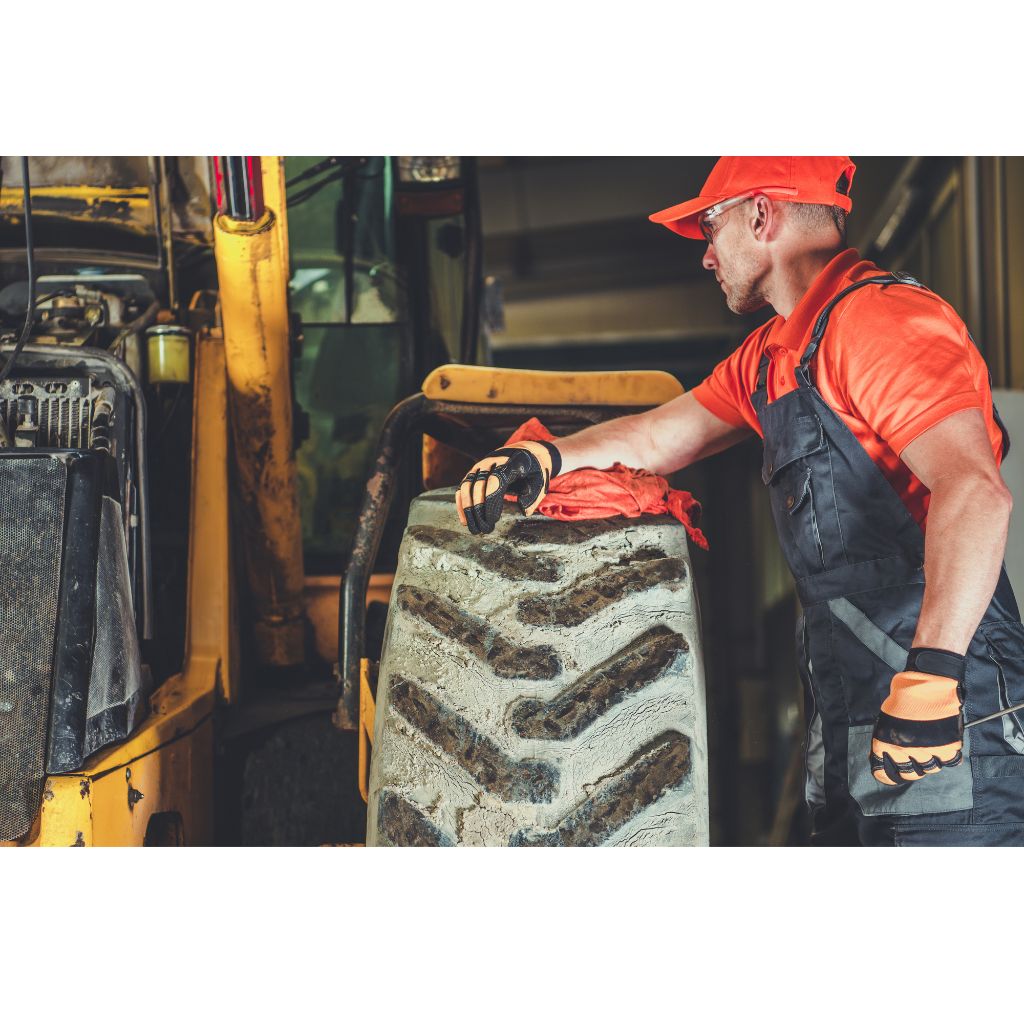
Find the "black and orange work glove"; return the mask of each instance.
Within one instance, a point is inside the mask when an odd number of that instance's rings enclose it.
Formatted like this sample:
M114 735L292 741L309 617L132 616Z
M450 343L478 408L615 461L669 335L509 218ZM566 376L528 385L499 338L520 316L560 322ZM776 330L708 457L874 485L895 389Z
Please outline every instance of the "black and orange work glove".
M456 496L456 504L460 520L474 534L491 533L502 512L506 493L514 494L523 513L528 516L533 514L548 489L551 478L558 475L561 467L561 458L557 448L552 443L541 441L519 441L494 451L475 464L464 479Z
M874 727L870 763L875 778L887 786L916 780L928 774L959 765L962 760L963 719L957 684L963 683L966 657L948 651L926 648L912 648L908 655L907 669L895 675Z

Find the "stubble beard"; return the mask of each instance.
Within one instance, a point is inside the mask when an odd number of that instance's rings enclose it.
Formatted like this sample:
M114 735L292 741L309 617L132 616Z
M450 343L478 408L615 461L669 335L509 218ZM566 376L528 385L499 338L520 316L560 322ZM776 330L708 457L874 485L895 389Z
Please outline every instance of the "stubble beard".
M769 304L768 299L764 291L764 276L765 268L760 267L755 261L749 258L739 257L735 262L735 266L729 276L732 280L727 279L722 273L722 281L725 286L726 303L729 309L736 314L745 314L754 312Z
M727 283L726 298L728 309L737 314L746 314L754 312L768 305L768 301L762 290L759 282L748 282L744 285L739 287L730 287Z

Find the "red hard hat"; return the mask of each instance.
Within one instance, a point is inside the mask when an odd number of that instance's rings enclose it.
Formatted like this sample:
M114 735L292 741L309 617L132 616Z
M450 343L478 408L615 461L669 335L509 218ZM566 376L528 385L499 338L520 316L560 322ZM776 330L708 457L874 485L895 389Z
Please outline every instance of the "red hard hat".
M779 200L841 207L848 213L852 207L849 192L856 166L845 156L723 156L717 162L698 197L651 215L649 220L659 223L686 237L697 239L702 237L698 224L699 215L717 203L748 192L762 193Z

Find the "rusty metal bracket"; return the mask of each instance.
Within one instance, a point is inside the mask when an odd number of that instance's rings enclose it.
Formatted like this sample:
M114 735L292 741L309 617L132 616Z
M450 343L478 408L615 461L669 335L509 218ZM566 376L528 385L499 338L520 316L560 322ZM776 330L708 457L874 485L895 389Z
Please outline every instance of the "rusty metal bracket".
M339 657L336 671L340 679L341 689L335 723L341 729L358 728L361 685L361 664L364 659L366 587L378 552L395 487L398 470L407 441L420 433L441 434L436 440L453 444L461 450L471 446L470 431L439 418L445 416L456 420L485 418L489 423L506 418L521 421L534 416L546 421L570 421L578 429L621 416L644 411L652 406L557 406L452 402L429 399L421 392L403 401L392 410L382 427L362 502L343 581L339 614ZM475 457L487 454L488 448Z

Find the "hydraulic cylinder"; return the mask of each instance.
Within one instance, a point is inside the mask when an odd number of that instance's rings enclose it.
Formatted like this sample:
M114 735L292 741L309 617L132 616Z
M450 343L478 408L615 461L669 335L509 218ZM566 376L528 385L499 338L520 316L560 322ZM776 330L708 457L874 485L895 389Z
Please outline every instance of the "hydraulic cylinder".
M215 251L219 281L231 421L249 585L254 599L256 654L262 663L275 666L293 666L303 662L303 572L301 526L292 425L288 304L287 255L282 253L274 212L267 207L255 221L237 220L223 213L215 219Z

